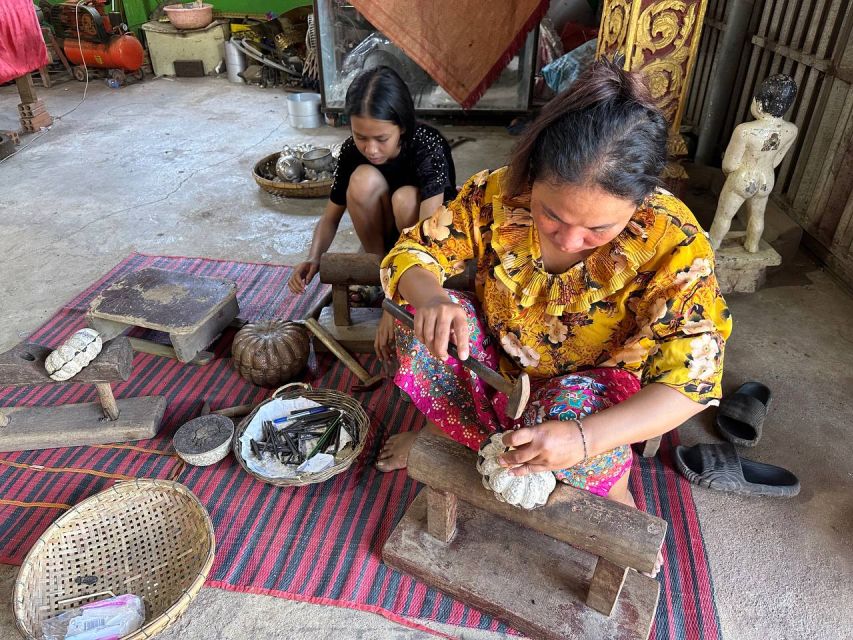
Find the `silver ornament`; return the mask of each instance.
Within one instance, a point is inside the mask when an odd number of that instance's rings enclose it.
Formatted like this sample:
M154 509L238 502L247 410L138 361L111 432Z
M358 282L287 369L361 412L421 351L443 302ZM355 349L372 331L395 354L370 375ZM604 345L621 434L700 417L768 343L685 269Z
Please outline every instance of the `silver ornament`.
M303 167L302 162L297 155L292 153L288 154L282 153L276 163L276 174L283 180L289 182L297 182L302 179L303 171Z

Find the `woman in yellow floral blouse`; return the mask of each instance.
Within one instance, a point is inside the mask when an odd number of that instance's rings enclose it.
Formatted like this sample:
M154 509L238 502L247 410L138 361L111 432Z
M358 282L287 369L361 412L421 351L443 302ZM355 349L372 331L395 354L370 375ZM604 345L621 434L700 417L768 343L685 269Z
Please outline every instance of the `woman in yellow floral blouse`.
M518 475L552 469L560 480L633 506L627 483L632 459L630 444L663 434L719 399L724 345L732 324L713 271L713 252L691 212L675 197L659 188L659 176L666 161L667 124L640 80L608 61L598 62L565 93L554 99L519 141L509 168L477 174L466 183L457 199L402 235L381 266L386 296L409 304L415 315L414 332L397 327L397 347L401 365L395 380L429 420L427 428L447 435L475 449L494 430L517 429L504 436L504 443L515 448L502 458ZM455 341L461 358L474 357L510 375L524 369L534 381L530 404L519 422L511 423L503 414L506 398L486 387L446 353L449 339ZM388 439L377 464L384 471L405 467L414 434L403 433ZM445 290L441 282L462 270L470 258L477 262L476 296Z

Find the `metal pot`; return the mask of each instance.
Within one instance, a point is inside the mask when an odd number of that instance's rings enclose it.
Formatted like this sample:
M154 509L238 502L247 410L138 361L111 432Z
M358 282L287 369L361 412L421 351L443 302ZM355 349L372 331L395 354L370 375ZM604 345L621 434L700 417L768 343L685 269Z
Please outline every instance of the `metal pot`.
M316 148L302 154L302 162L305 167L318 172L325 171L331 171L334 167L335 162L330 149L326 148Z
M276 163L276 174L283 180L287 182L297 182L301 180L303 176L303 162L295 155L289 155L282 151L282 154Z

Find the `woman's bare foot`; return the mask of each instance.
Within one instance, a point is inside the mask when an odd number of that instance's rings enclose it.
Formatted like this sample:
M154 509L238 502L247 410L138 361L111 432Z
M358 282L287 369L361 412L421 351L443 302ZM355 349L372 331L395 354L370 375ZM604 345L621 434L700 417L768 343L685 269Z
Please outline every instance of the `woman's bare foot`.
M376 464L377 469L383 472L388 472L406 468L409 453L419 432L411 431L390 436L382 448L378 456Z
M376 464L377 469L383 472L388 472L406 468L409 454L416 438L420 432L409 431L390 436L382 448L378 456ZM450 438L447 434L434 424L428 421L423 429L424 432Z
M611 489L607 496L607 498L624 504L637 509L636 504L630 491L628 485L630 472L624 475ZM643 575L653 578L657 576L663 563L662 551L659 549L653 572L643 572Z

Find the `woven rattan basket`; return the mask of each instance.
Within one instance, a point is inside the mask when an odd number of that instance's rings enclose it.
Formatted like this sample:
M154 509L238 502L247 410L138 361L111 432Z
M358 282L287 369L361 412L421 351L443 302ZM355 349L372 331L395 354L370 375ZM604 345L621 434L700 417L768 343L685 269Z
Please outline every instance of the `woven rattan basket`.
M14 589L14 608L17 624L26 639L42 639L41 621L85 603L106 598L110 592L116 595L131 593L141 596L145 605L145 625L121 640L144 640L162 631L183 613L200 590L212 566L215 548L213 525L203 506L185 486L172 481L139 479L120 483L80 503L63 515L44 532L27 555L17 577Z
M277 152L269 155L261 160L254 166L253 175L256 182L262 189L271 194L279 197L312 198L328 197L331 191L333 180L298 183L291 183L275 181L276 174L275 165L281 153Z
M348 469L363 450L368 432L369 420L361 404L346 394L334 390L314 389L306 383L291 383L276 390L271 397L259 405L238 424L232 444L232 449L236 458L243 469L252 476L262 481L275 486L300 486L322 482ZM343 410L358 431L358 442L350 452L337 461L335 465L321 472L290 478L272 478L258 474L250 469L242 455L240 443L240 438L261 406L275 399L292 399L300 396L328 406Z

